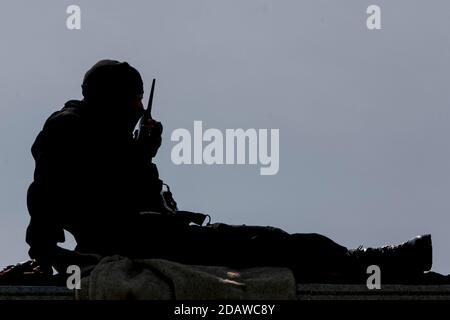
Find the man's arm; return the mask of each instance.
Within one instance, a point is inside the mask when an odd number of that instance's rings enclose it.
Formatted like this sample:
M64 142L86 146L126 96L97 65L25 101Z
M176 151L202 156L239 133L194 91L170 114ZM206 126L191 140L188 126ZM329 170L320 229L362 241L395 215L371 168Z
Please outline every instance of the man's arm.
M30 247L29 253L30 257L37 260L43 265L52 265L52 261L57 248L56 243L65 241L61 218L61 203L65 192L69 192L67 188L70 181L70 163L77 160L74 154L76 150L76 120L73 116L56 113L49 118L33 144L32 151L36 164L33 183L29 187L27 195L27 203L30 216L30 223L27 229L26 240Z

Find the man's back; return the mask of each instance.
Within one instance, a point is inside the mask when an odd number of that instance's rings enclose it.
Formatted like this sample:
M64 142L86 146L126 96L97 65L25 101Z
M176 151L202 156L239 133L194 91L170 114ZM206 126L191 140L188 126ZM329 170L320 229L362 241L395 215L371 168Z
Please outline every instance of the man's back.
M158 176L157 168L144 156L133 137L129 126L123 125L127 118L118 116L117 105L108 109L108 104L101 106L91 99L81 101L73 100L66 103L64 107L50 116L32 146L32 153L36 163L34 179L28 190L27 202L31 219L27 232L27 242L31 245L30 257L46 260L58 242L64 241L63 228L74 234L79 250L93 252L108 251L117 239L119 230L122 234L128 222L141 211L160 209L160 194L162 183Z

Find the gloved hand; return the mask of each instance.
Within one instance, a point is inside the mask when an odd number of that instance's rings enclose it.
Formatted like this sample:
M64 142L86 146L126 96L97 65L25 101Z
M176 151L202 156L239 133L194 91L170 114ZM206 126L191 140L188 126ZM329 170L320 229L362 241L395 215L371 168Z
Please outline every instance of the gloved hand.
M32 268L32 272L36 274L45 275L51 275L53 274L53 270L51 266L47 264L41 263L37 261L33 260L30 267Z
M163 127L161 122L152 119L148 119L140 128L141 131L138 136L135 137L138 145L139 150L145 158L151 159L156 156L158 150L161 145L162 141L162 135Z

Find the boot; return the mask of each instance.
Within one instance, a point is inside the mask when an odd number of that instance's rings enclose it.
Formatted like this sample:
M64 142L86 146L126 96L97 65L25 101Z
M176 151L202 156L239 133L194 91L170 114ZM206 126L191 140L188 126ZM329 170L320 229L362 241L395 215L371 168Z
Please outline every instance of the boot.
M349 270L355 271L359 270L365 273L366 270L369 265L377 265L380 269L382 274L393 276L398 275L406 275L421 274L425 271L429 271L432 266L432 244L431 235L426 235L418 236L410 240L399 245L392 245L375 248L366 248L360 247L347 252Z

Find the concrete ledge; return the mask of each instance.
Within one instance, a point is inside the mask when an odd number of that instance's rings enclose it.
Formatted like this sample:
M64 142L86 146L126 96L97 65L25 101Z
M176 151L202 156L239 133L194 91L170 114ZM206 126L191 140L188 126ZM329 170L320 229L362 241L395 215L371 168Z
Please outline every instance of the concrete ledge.
M70 290L64 287L48 286L0 286L0 300L74 300L75 294L73 290Z
M369 290L365 285L322 284L299 284L297 287L297 296L299 300L450 300L450 285L397 285L393 284L387 285L382 285L380 289Z
M297 287L297 296L299 300L450 300L450 285L385 285L379 290L370 290L364 285L321 284L320 284L299 284ZM75 292L64 287L48 286L0 286L0 300L75 300Z

